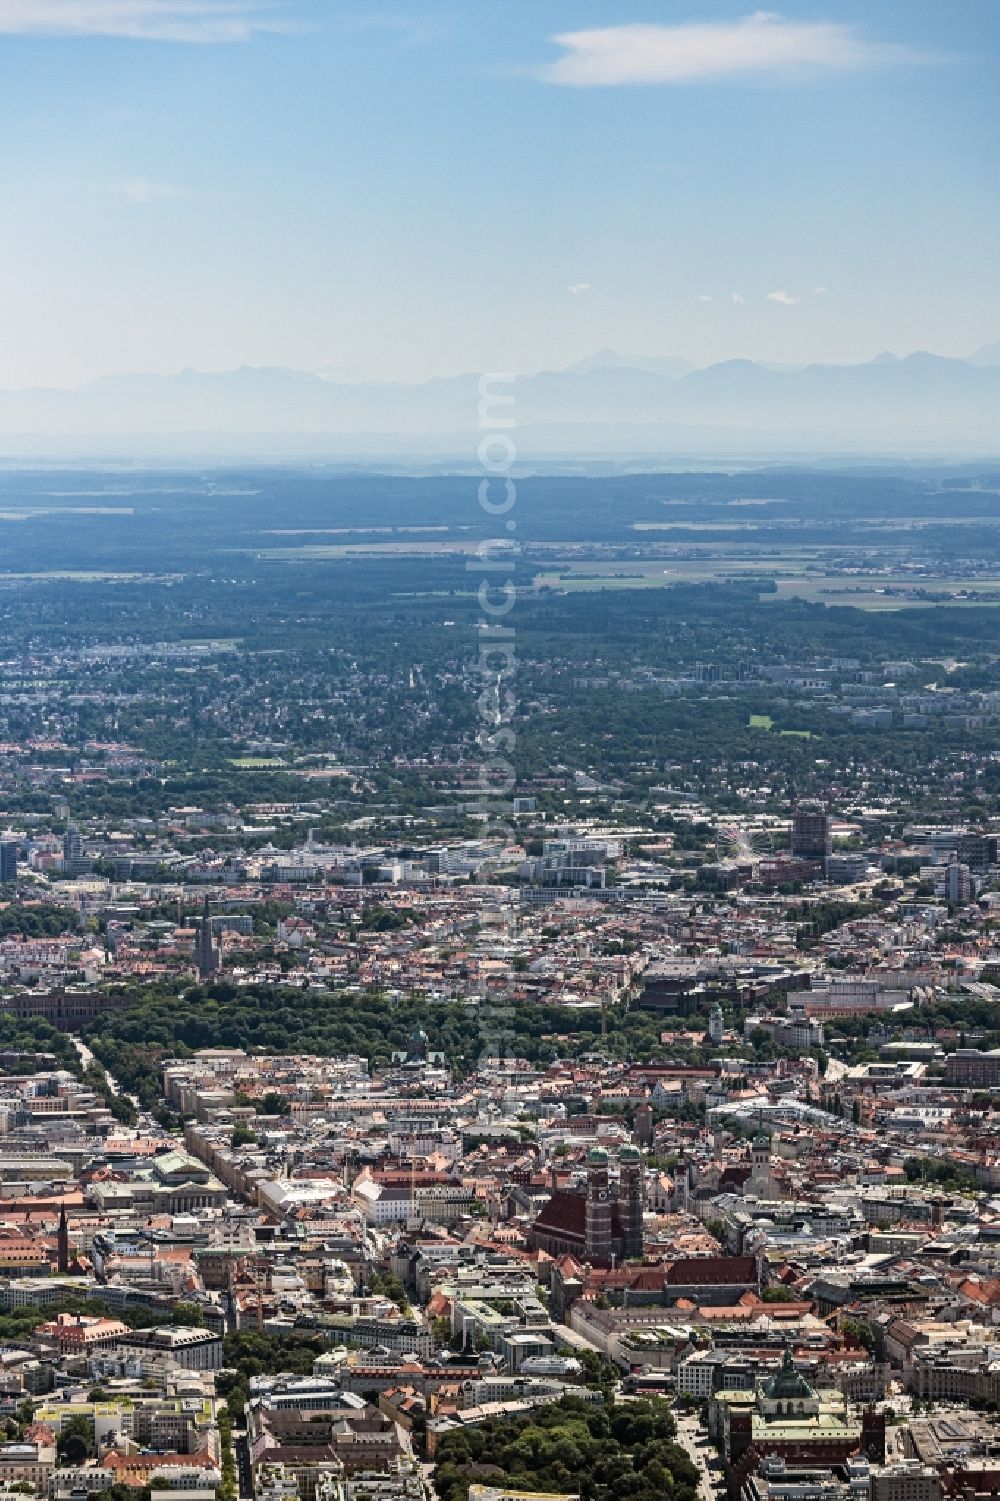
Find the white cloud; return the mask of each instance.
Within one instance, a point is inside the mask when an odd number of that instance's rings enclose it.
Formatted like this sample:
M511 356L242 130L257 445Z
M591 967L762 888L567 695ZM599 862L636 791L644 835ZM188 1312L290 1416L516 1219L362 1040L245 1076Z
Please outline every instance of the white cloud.
M815 295L823 296L828 294L828 288L824 286L816 286L813 290Z
M168 201L187 196L187 190L170 184L159 182L141 176L122 180L113 184L111 190L114 196L136 204L145 204Z
M220 43L246 41L257 33L289 30L272 5L256 0L0 0L0 34L65 38L98 37L189 43Z
M571 295L578 296L588 293L591 289L591 284L584 282L574 284L570 285L567 289Z
M707 304L713 302L714 298L712 294L703 294L705 293L697 295L697 301Z
M739 306L743 305L745 300L742 294L737 291L733 291L730 295L733 304Z
M688 82L801 68L844 70L878 63L913 59L914 55L903 46L870 42L853 26L838 22L789 21L775 13L760 10L735 22L697 23L678 25L630 24L562 33L552 39L564 52L537 75L550 84L578 87Z
M797 304L800 299L784 290L776 290L766 294L766 300L775 303L785 306L793 306Z

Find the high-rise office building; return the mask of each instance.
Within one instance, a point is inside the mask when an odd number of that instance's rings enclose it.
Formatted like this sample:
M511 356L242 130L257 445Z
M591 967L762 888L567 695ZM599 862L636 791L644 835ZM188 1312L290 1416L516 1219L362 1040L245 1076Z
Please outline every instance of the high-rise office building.
M0 884L11 884L17 880L17 862L18 848L15 841L0 841Z
M984 874L996 860L997 850L997 838L978 832L968 832L961 835L957 842L957 858L960 863L968 866L974 874Z
M75 876L87 874L92 868L92 862L84 853L82 838L78 829L74 824L68 824L63 840L63 865L64 873L69 876Z
M832 853L831 817L824 809L816 805L803 804L796 807L793 815L791 837L791 853L796 857L808 859L824 859Z
M972 898L972 882L971 873L967 865L954 860L946 867L944 882L944 897L950 904L959 905L966 903Z

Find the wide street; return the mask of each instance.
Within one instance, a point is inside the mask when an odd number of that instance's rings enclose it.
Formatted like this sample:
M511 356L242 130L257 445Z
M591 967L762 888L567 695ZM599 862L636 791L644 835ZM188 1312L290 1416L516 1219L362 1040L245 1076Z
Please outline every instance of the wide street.
M706 1501L717 1501L722 1488L722 1473L715 1450L704 1429L698 1411L688 1412L675 1409L674 1414L677 1425L677 1441L685 1450L699 1471L699 1495Z

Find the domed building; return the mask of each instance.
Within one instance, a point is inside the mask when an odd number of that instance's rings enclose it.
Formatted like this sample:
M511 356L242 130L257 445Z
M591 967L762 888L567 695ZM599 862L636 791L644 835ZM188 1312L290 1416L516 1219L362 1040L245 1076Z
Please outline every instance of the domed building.
M814 1390L794 1366L791 1349L786 1346L782 1363L777 1373L768 1379L760 1389L757 1406L758 1411L768 1420L814 1417L819 1416L819 1400Z
M821 1397L795 1366L791 1349L786 1346L781 1366L775 1374L759 1383L752 1405L734 1403L725 1407L722 1432L724 1454L737 1473L747 1473L764 1457L782 1458L789 1465L816 1464L837 1465L858 1454L881 1464L884 1454L885 1414L865 1410L859 1423L850 1418L843 1393L831 1390Z
M406 1050L392 1052L392 1064L411 1070L417 1070L427 1067L440 1067L444 1065L445 1057L443 1052L431 1050L428 1034L418 1026L411 1031Z

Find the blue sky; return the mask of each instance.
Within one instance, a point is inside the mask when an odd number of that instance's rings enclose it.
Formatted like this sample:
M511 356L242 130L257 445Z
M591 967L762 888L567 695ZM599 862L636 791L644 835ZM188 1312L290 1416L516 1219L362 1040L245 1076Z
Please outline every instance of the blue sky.
M71 384L109 372L264 364L351 369L368 378L420 379L461 370L558 367L601 348L695 359L852 360L921 348L957 355L1000 337L998 170L998 0L805 0L766 14L727 0L414 0L382 10L318 0L0 0L0 385Z

